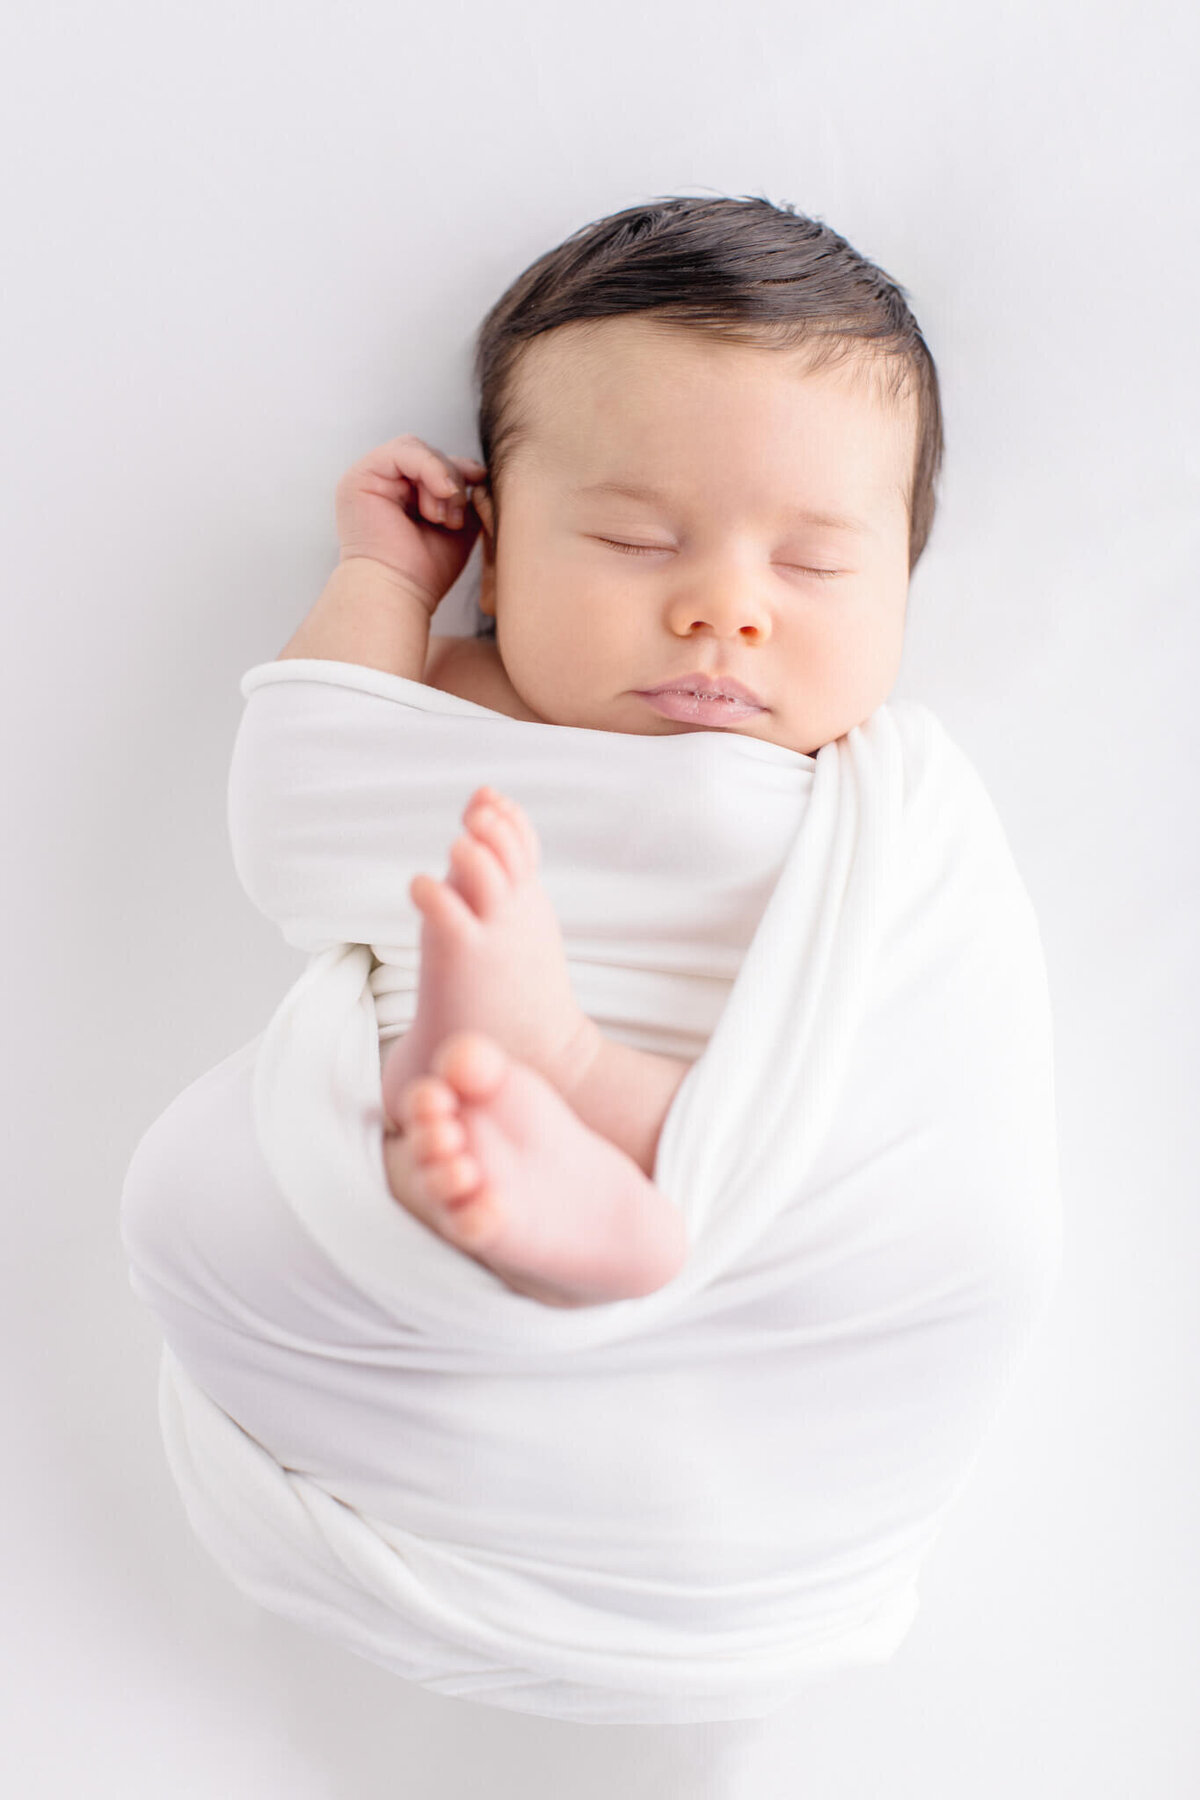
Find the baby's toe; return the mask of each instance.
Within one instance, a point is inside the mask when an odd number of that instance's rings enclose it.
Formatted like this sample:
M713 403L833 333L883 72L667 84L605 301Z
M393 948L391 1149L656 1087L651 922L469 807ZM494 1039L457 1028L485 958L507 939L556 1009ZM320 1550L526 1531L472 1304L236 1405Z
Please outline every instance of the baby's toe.
M493 851L511 882L519 881L530 874L533 866L525 840L516 823L496 802L485 801L471 807L468 814L470 831Z
M474 1157L463 1154L420 1167L419 1177L429 1198L441 1204L449 1204L472 1193L481 1184L482 1172Z
M460 1121L452 1116L420 1122L414 1125L409 1135L411 1153L417 1165L425 1165L444 1160L462 1151L466 1141L466 1133Z
M455 1114L459 1104L459 1096L446 1081L435 1075L425 1075L409 1082L402 1090L395 1106L395 1115L407 1133L413 1128L434 1120L444 1119Z
M535 827L524 808L509 796L499 794L494 796L495 803L505 818L512 824L518 835L531 866L536 866L540 849L539 841Z
M454 840L449 851L453 882L477 918L486 921L507 901L512 892L513 878L501 853L472 818L471 828Z

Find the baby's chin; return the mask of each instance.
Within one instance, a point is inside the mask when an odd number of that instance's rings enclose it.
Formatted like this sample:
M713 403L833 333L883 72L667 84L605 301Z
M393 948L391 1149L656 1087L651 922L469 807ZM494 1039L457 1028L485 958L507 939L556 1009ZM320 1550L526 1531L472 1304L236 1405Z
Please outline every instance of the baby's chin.
M635 733L639 735L672 735L705 733L709 735L736 736L773 744L797 754L815 756L821 744L811 744L812 733L804 734L797 726L790 727L770 708L749 717L723 725L687 723L654 716L650 720L629 724L611 724L599 728ZM833 740L823 738L822 743Z

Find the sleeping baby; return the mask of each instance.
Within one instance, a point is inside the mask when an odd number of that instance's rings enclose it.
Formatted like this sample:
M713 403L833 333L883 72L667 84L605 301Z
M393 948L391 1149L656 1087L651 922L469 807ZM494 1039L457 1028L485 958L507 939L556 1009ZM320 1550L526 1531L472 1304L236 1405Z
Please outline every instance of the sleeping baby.
M328 587L280 657L343 660L425 682L518 719L626 734L738 733L810 755L867 719L892 689L900 663L909 577L928 531L940 434L929 355L910 317L881 343L882 302L851 266L809 292L800 280L756 333L729 317L718 330L650 308L635 293L601 317L571 319L521 343L488 426L490 467L401 436L368 453L343 476L335 497L342 557ZM483 784L470 797L443 881L421 873L409 891L422 916L418 1014L384 1062L387 1176L398 1201L517 1291L563 1307L644 1294L676 1274L687 1252L681 1210L650 1181L661 1124L688 1064L615 1043L582 1012L571 987L558 923L538 876L538 836L514 798ZM495 638L429 638L429 620L483 530L482 610L496 619Z
M1037 920L983 781L926 706L895 697L910 578L929 536L943 440L936 371L901 289L827 226L760 199L665 199L594 222L529 266L486 315L477 344L481 462L401 435L358 460L336 487L340 561L315 607L277 658L248 670L228 792L233 863L247 895L308 961L261 1033L179 1094L138 1144L121 1199L132 1283L164 1329L159 1411L169 1463L195 1532L243 1593L433 1692L565 1720L662 1724L764 1717L812 1677L894 1656L916 1617L918 1574L1046 1311L1061 1260L1051 1016ZM430 638L431 618L481 544L480 635Z

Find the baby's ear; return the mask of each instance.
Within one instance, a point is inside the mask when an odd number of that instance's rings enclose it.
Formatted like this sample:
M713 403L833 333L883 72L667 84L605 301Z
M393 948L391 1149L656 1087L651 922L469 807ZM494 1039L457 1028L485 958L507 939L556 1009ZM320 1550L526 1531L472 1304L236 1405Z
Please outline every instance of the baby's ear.
M480 581L478 597L478 604L481 611L489 617L495 617L496 612L495 599L495 560L491 552L491 539L484 538L484 552L480 567Z
M484 482L472 487L471 500L489 537L494 536L494 508L488 483Z

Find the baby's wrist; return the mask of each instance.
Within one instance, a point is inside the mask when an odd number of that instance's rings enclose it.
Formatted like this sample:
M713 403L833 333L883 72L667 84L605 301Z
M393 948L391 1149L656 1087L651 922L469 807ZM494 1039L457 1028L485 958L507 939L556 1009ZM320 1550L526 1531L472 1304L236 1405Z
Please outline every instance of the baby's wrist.
M412 577L375 557L359 553L350 552L341 554L338 569L349 568L355 581L362 581L376 585L384 592L391 591L399 601L415 601L430 619L440 603L441 596L430 594L416 583Z
M345 661L421 682L427 657L432 606L408 578L369 557L353 556L340 561L314 607L279 655L278 660L293 658Z

